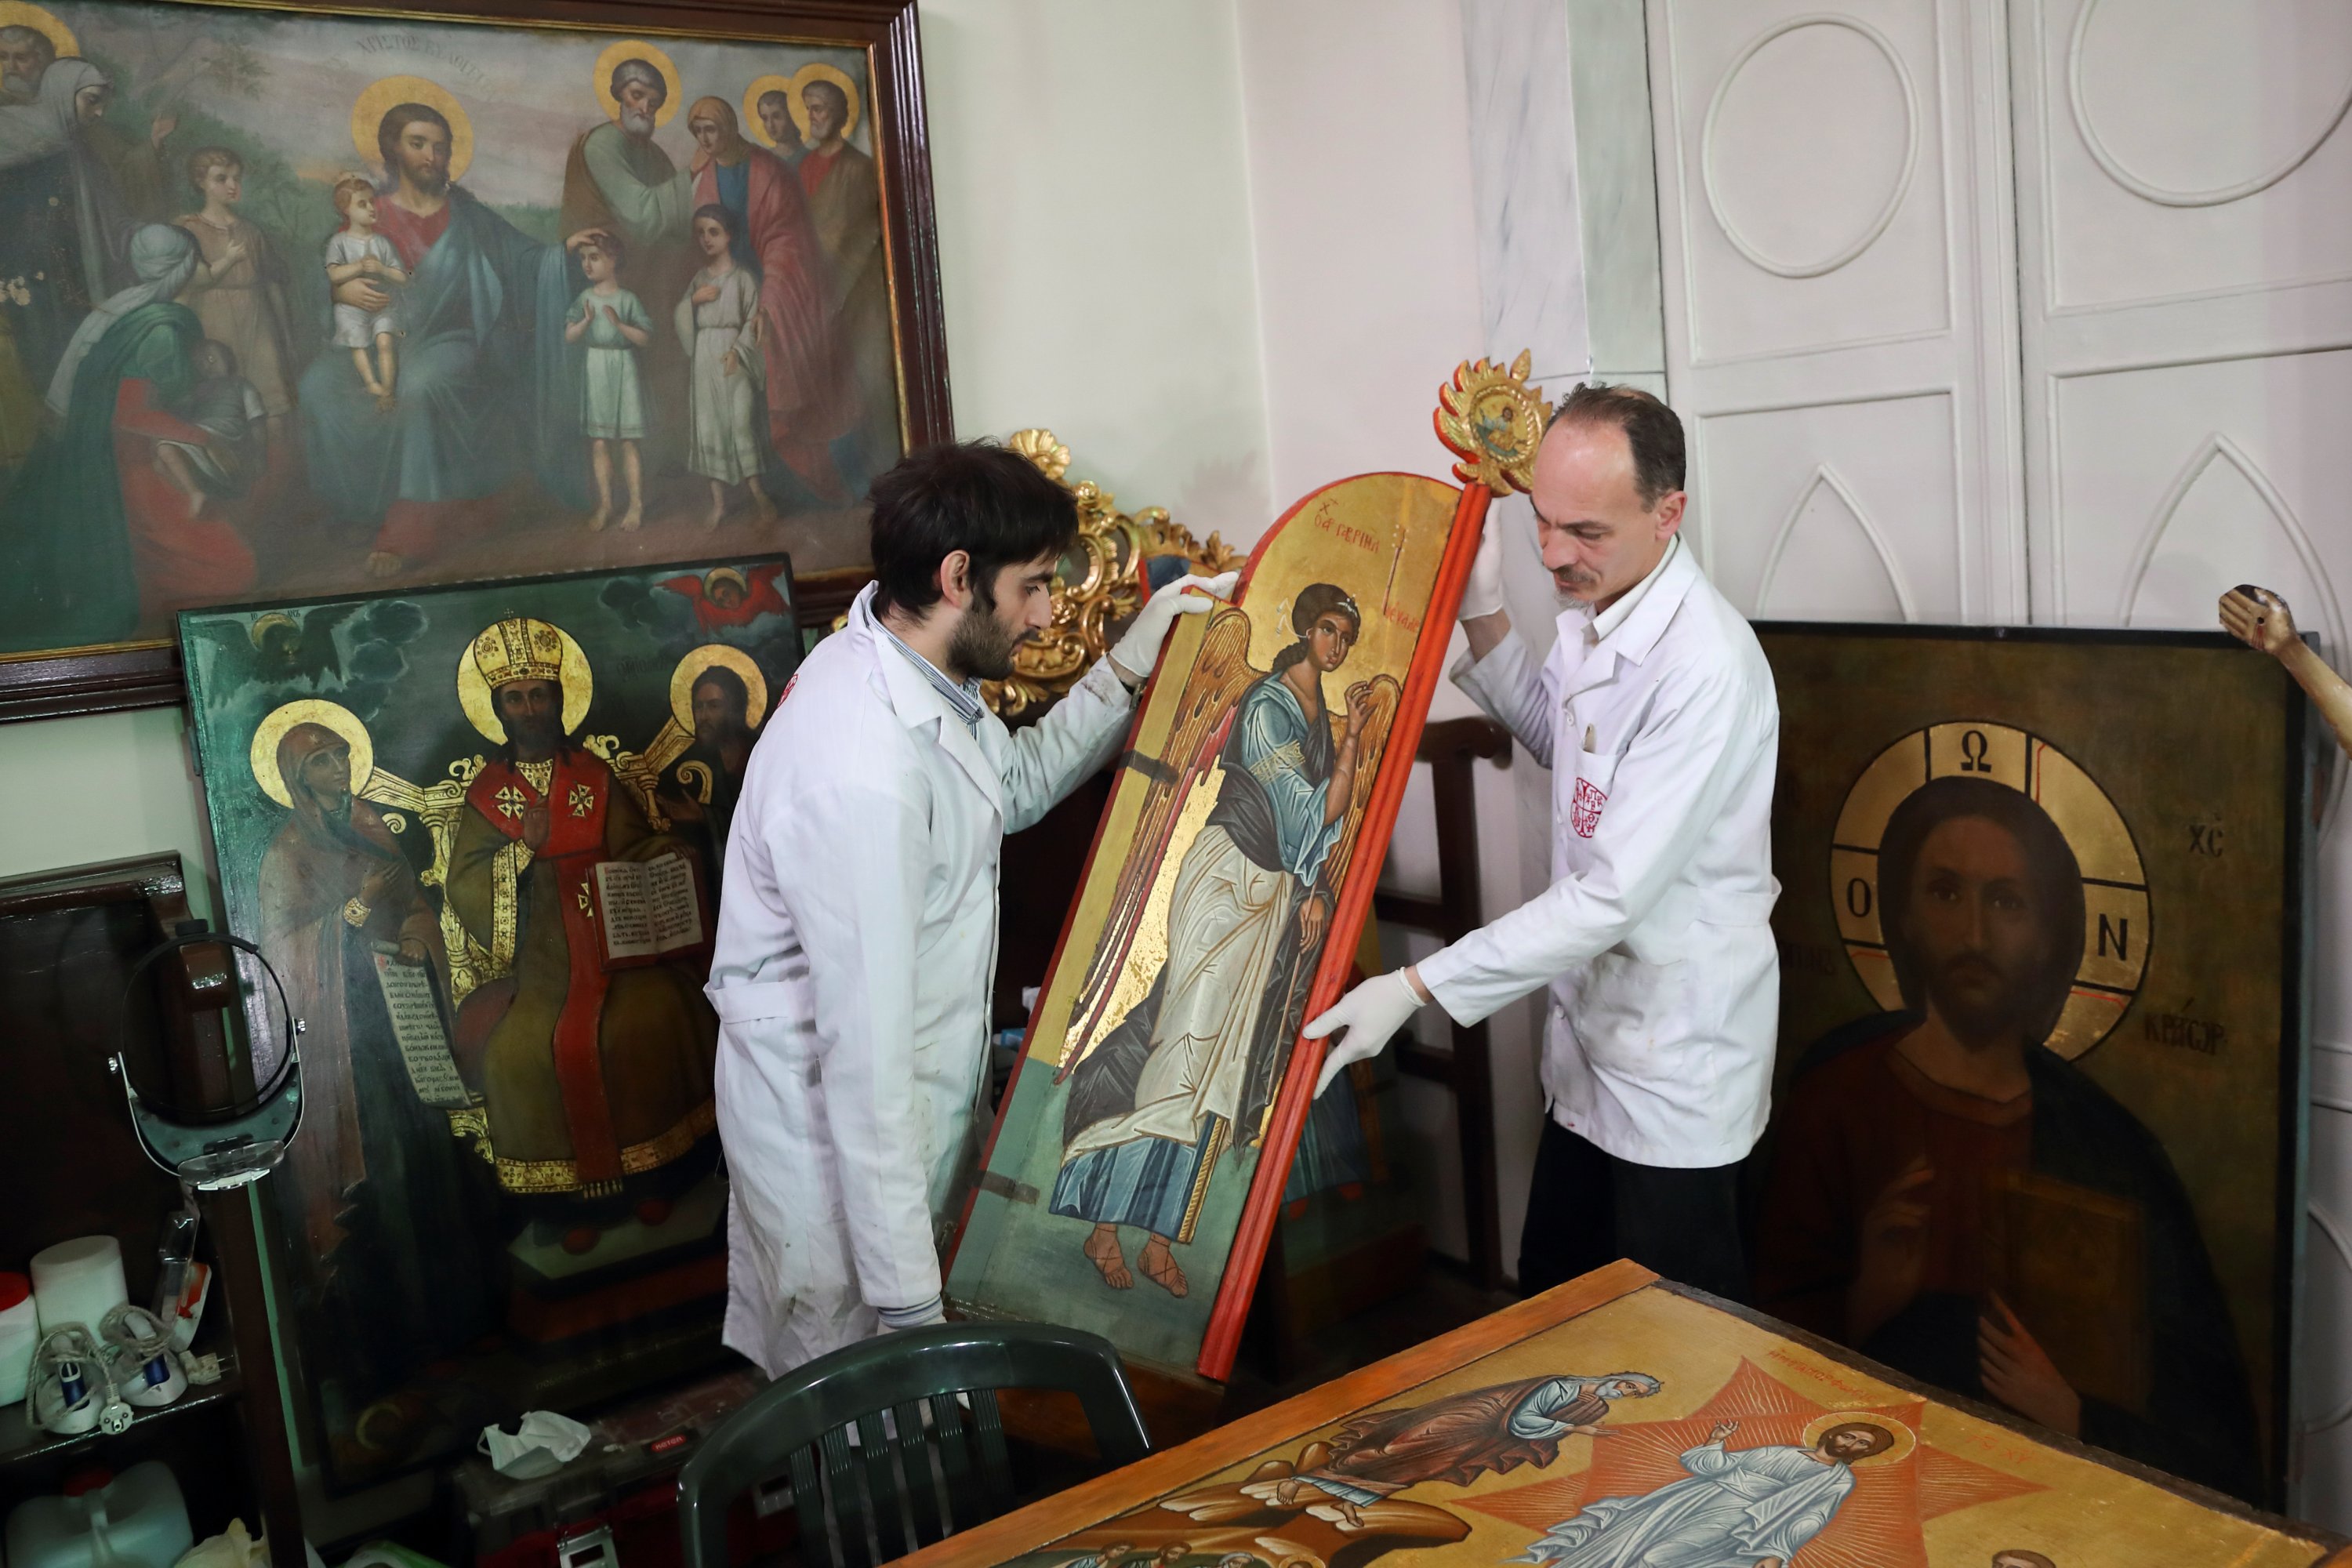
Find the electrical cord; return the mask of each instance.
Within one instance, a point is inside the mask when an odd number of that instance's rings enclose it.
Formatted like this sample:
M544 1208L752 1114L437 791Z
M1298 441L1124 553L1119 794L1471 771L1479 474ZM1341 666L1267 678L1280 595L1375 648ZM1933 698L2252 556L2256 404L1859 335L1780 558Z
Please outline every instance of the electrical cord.
M28 1411L35 1425L57 1434L88 1431L93 1426L111 1436L129 1429L135 1413L119 1394L104 1347L85 1325L68 1322L43 1336L34 1359ZM66 1390L76 1384L83 1390L80 1400L68 1400ZM85 1426L80 1422L91 1404L97 1406L94 1419Z

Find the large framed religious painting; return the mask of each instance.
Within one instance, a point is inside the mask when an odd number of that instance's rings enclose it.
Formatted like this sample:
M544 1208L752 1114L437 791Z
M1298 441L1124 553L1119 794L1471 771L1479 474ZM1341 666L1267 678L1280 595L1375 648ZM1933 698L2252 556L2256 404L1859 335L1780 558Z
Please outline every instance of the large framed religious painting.
M1773 828L1783 996L1774 1115L1757 1165L1756 1301L1761 1309L1938 1386L1998 1404L2109 1450L2254 1502L2283 1496L2304 1166L2305 901L2315 815L2303 699L2276 664L2218 634L1763 625L1759 632L1778 681L1783 722Z
M480 0L455 16L334 0L299 10L226 0L0 0L0 720L178 700L173 615L215 604L338 595L733 554L790 553L809 594L866 565L865 491L908 447L951 434L913 1Z
M264 1193L279 1237L279 1298L307 1401L305 1433L332 1485L354 1488L463 1449L500 1413L577 1407L711 1359L723 1297L725 1205L712 1104L715 1018L701 993L734 804L752 744L801 654L784 556L183 613L193 723L229 928L260 944L300 1017L305 1123Z
M2162 1563L2297 1568L2352 1562L2342 1538L2244 1507L1927 1386L1819 1340L1618 1262L1404 1352L904 1558L909 1568L987 1563L1030 1568L1364 1568L1368 1565L1532 1563L1550 1568L2143 1568Z
M1232 605L1186 619L1171 639L1139 712L1082 883L1027 1034L949 1271L948 1295L969 1313L1057 1321L1100 1331L1135 1360L1222 1378L1230 1361L1307 1116L1320 1047L1298 1039L1302 1020L1337 995L1354 953L1491 488L1523 479L1544 423L1524 355L1514 368L1463 365L1439 416L1466 486L1404 474L1361 475L1313 491L1278 520L1252 553ZM1349 1100L1325 1104L1305 1197L1362 1148L1337 1144Z

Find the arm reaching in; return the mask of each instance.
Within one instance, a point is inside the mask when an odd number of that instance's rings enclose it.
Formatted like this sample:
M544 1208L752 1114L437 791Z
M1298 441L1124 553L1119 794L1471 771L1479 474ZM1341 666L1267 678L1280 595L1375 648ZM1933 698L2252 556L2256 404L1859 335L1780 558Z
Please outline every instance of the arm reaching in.
M2316 651L2299 637L2288 604L2274 592L2242 584L2223 595L2219 605L2221 626L2242 642L2278 659L2326 718L2341 748L2352 756L2352 685L2323 661Z

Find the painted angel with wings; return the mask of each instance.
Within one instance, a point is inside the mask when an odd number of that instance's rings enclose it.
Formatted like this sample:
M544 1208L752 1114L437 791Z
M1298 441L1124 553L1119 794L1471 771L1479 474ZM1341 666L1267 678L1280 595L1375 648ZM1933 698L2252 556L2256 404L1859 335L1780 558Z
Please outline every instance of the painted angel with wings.
M1081 1249L1113 1289L1133 1286L1118 1231L1123 1225L1145 1233L1134 1269L1178 1298L1190 1289L1170 1247L1191 1239L1216 1154L1230 1143L1256 1144L1292 1044L1400 689L1387 675L1347 688L1344 711L1330 710L1324 682L1343 668L1362 630L1362 611L1341 587L1318 582L1298 593L1290 616L1297 639L1261 674L1246 662L1252 623L1242 610L1219 611L1205 636L1139 825L1138 845L1076 1006L1064 1120L1065 1153L1050 1210L1092 1223ZM1098 1028L1154 918L1152 890L1180 824L1199 821L1164 898L1165 957L1149 991L1107 1032ZM1194 792L1215 791L1203 821Z

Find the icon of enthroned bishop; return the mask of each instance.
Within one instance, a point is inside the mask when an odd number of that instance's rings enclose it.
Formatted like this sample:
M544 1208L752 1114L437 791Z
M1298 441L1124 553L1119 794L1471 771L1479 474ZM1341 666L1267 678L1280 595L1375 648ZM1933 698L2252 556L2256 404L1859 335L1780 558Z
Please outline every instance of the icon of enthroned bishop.
M655 832L635 796L605 763L571 740L588 708L590 670L576 643L551 623L517 616L497 622L476 637L458 684L478 726L504 744L470 783L450 860L446 894L469 936L488 955L490 978L467 995L457 1012L458 1060L484 1097L499 1185L509 1193L615 1201L568 1210L562 1245L574 1253L594 1247L599 1225L635 1210L639 1220L658 1225L673 1195L658 1173L678 1163L713 1131L712 1081L716 1025L691 964L672 963L606 973L590 886L594 865L692 853L680 840Z

